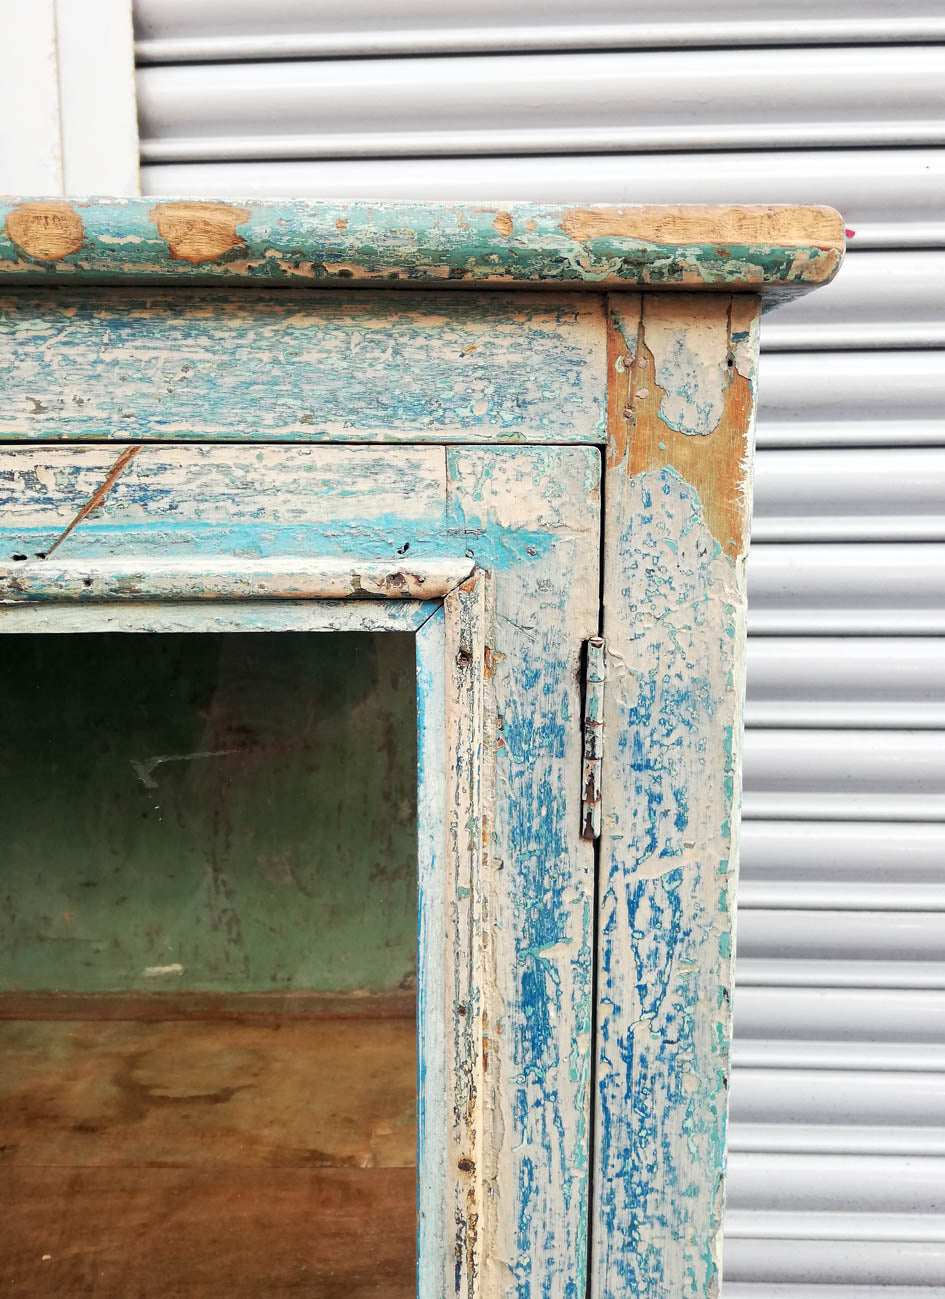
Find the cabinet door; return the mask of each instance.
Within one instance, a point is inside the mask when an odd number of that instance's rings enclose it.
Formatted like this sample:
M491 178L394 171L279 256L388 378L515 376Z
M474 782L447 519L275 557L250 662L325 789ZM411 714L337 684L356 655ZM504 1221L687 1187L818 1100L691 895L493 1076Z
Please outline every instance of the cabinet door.
M598 631L600 452L590 447L107 446L9 448L0 453L3 814L7 843L0 941L7 956L0 977L0 1114L14 1150L6 1181L5 1256L25 1295L70 1293L92 1276L99 1295L306 1294L565 1297L585 1292L593 939L593 845L581 838L581 648Z

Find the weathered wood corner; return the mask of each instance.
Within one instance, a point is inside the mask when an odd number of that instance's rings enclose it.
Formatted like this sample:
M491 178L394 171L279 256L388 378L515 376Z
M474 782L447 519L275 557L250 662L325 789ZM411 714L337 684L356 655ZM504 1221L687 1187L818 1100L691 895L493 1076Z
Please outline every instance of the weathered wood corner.
M740 765L752 437L760 311L831 280L844 252L840 216L826 208L566 208L538 205L20 200L0 204L4 398L0 415L0 632L151 629L396 626L417 632L420 723L421 1056L419 1295L572 1299L588 1290L596 1298L706 1299L719 1291Z

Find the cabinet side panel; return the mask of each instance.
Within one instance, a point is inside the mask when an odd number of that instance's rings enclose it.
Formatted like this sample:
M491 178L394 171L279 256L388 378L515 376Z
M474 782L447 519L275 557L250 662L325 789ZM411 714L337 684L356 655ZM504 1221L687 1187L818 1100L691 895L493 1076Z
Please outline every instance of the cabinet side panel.
M593 1299L707 1299L719 1289L733 945L733 915L743 698L745 581L758 301L751 296L615 295L610 299L609 442L605 483L604 626L607 648L603 777L604 805L599 884L598 994L591 1286Z
M486 653L486 773L494 772L487 808L482 879L483 987L483 1217L481 1221L481 1294L492 1299L574 1299L585 1294L589 1147L590 1028L593 934L593 846L581 838L581 642L596 633L599 613L600 453L596 448L466 448L448 451L449 528L479 565L493 572L494 600Z

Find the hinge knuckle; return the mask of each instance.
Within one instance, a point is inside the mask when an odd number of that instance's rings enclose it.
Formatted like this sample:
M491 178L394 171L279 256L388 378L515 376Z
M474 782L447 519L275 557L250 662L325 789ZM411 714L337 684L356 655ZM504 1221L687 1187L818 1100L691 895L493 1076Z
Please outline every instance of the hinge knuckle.
M603 704L605 669L605 649L603 637L593 637L586 642L585 653L583 727L582 804L582 838L597 839L601 832L601 775L603 744Z

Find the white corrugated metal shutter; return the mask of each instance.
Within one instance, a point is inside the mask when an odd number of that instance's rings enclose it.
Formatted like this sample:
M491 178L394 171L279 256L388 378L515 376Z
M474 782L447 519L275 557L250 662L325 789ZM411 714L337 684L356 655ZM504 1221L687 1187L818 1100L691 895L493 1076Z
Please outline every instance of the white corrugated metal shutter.
M746 7L700 0L594 0L577 8L563 0L482 1L473 9L435 0L350 0L135 0L144 192L156 195L267 195L663 202L821 202L841 208L851 229L851 257L836 284L779 312L765 322L751 593L749 689L725 1299L922 1299L945 1294L945 924L945 351L945 220L945 47L942 0L759 3Z

